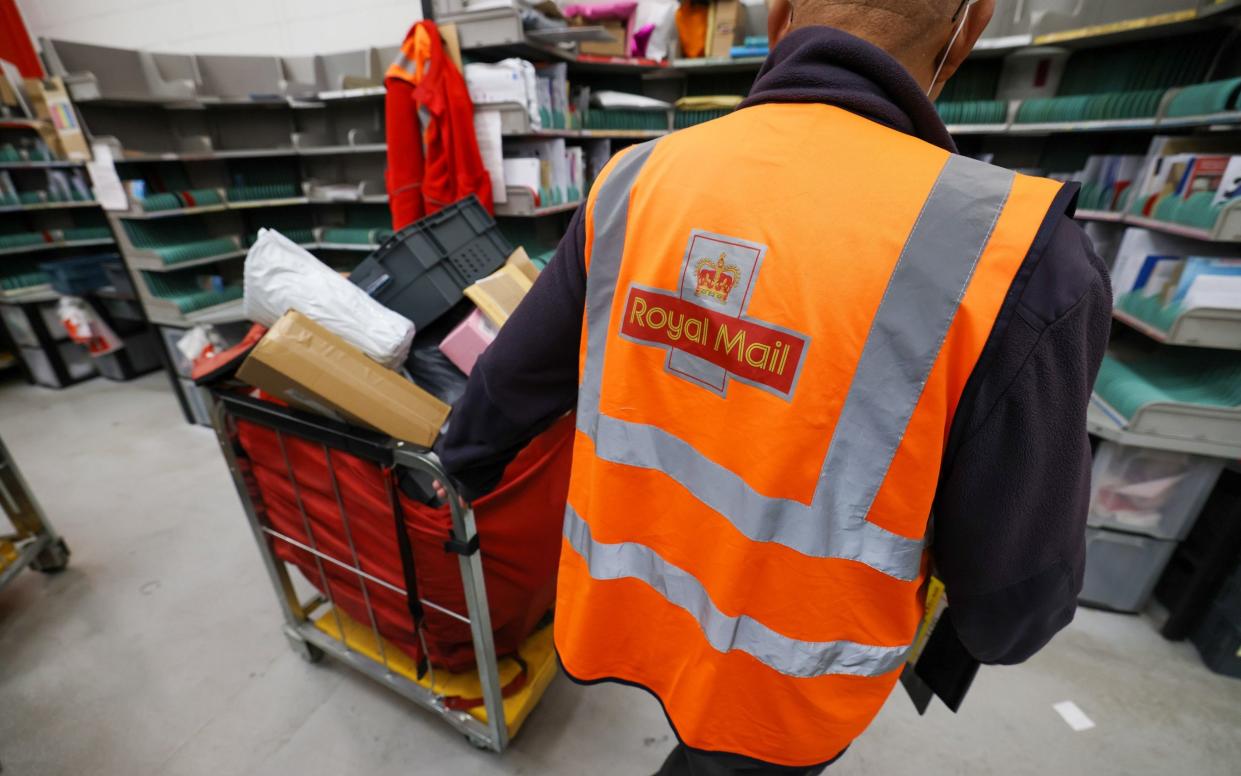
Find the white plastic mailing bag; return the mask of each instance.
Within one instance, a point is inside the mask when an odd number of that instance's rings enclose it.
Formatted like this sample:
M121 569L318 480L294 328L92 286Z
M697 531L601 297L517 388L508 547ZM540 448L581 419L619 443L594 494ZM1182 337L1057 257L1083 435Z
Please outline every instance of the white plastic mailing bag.
M403 316L383 306L304 249L275 230L261 229L245 260L244 273L244 310L249 319L270 327L289 310L297 310L347 341L376 361L390 368L397 368L406 360L415 332L414 324Z

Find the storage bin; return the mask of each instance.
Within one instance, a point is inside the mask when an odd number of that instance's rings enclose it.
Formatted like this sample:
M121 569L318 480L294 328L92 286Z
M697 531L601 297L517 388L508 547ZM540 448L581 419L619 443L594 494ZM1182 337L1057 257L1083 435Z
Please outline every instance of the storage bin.
M1206 665L1214 672L1228 676L1241 678L1241 624L1230 619L1220 607L1212 607L1192 635L1191 639Z
M118 255L113 253L56 260L51 262L42 262L38 265L40 270L49 274L54 288L62 294L83 294L108 285L110 281L103 265L118 260Z
M1213 608L1218 609L1228 619L1235 624L1241 625L1241 567L1238 567L1224 583L1217 594L1213 603Z
M44 325L50 338L54 340L63 340L68 338L68 334L61 319L57 302L47 302L38 304L38 312L42 319Z
M22 306L5 304L0 306L0 316L10 335L16 345L23 347L37 348L40 344L35 331Z
M1097 528L1086 528L1087 553L1084 585L1078 600L1084 603L1123 612L1136 612L1144 607L1176 546L1176 542Z
M71 341L67 340L56 345L56 354L64 365L69 378L68 382L62 382L49 354L40 348L20 348L20 355L30 371L35 382L46 387L61 388L69 384L92 376L96 371L94 364L86 349Z
M136 300L126 299L109 296L98 298L100 303L110 324L116 329L118 325L123 327L125 323L131 323L144 324L145 322L140 304Z
M1094 459L1091 503L1088 523L1093 526L1143 534L1157 538L1179 540L1187 536L1218 477L1224 462L1220 459L1175 452L1125 446L1105 441L1100 443Z
M103 377L115 381L126 381L155 370L160 367L159 342L154 332L150 330L124 338L124 347L119 351L95 357L95 366Z
M190 407L193 422L198 425L211 427L210 395L207 389L199 387L189 380L183 379L178 379L178 384Z
M158 326L159 332L175 371L180 377L189 378L192 372L192 365L184 356L177 347L177 343L188 330L164 326Z
M464 288L499 269L513 251L494 220L472 195L404 228L385 242L353 271L349 279L377 301L409 319L421 330L449 310L463 298Z
M108 280L108 284L115 289L118 294L136 299L136 294L131 277L122 261L111 261L104 264L104 270Z

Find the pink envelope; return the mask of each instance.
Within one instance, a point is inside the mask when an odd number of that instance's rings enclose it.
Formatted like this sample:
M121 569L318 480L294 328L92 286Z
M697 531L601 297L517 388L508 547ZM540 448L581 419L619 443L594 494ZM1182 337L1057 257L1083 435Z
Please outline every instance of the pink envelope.
M495 328L490 324L479 310L475 310L443 339L438 347L451 362L467 375L471 372L478 358L497 335Z

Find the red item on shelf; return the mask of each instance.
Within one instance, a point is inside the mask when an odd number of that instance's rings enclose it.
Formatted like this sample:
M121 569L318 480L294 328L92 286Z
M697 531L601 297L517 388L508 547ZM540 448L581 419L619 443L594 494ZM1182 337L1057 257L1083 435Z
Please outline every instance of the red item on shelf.
M444 49L438 29L432 21L420 21L411 28L402 46L399 59L389 67L385 78L386 94L387 182L393 229L398 229L474 193L490 214L494 214L491 180L482 162L474 129L474 108L463 77ZM425 126L420 120L420 114L427 119Z

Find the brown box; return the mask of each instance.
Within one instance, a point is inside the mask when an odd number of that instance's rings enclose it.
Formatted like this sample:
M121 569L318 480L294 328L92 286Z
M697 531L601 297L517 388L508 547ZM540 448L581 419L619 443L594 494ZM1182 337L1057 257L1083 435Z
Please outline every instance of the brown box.
M59 142L61 151L68 159L83 160L90 159L90 147L81 128L78 118L62 80L58 76L46 80L32 79L25 79L25 89L36 117L51 122Z
M450 411L450 407L394 372L373 361L356 348L307 317L291 310L272 327L246 359L237 373L239 379L296 406L336 419L360 423L396 438L426 447L433 444Z
M583 41L578 44L580 53L598 56L627 57L627 28L624 22L614 20L594 21L587 21L578 16L570 21L572 26L600 26L613 35L616 40L610 42L596 41Z
M708 31L708 38L706 56L711 57L730 57L732 48L736 37L740 6L739 0L715 0L712 4L711 27Z

